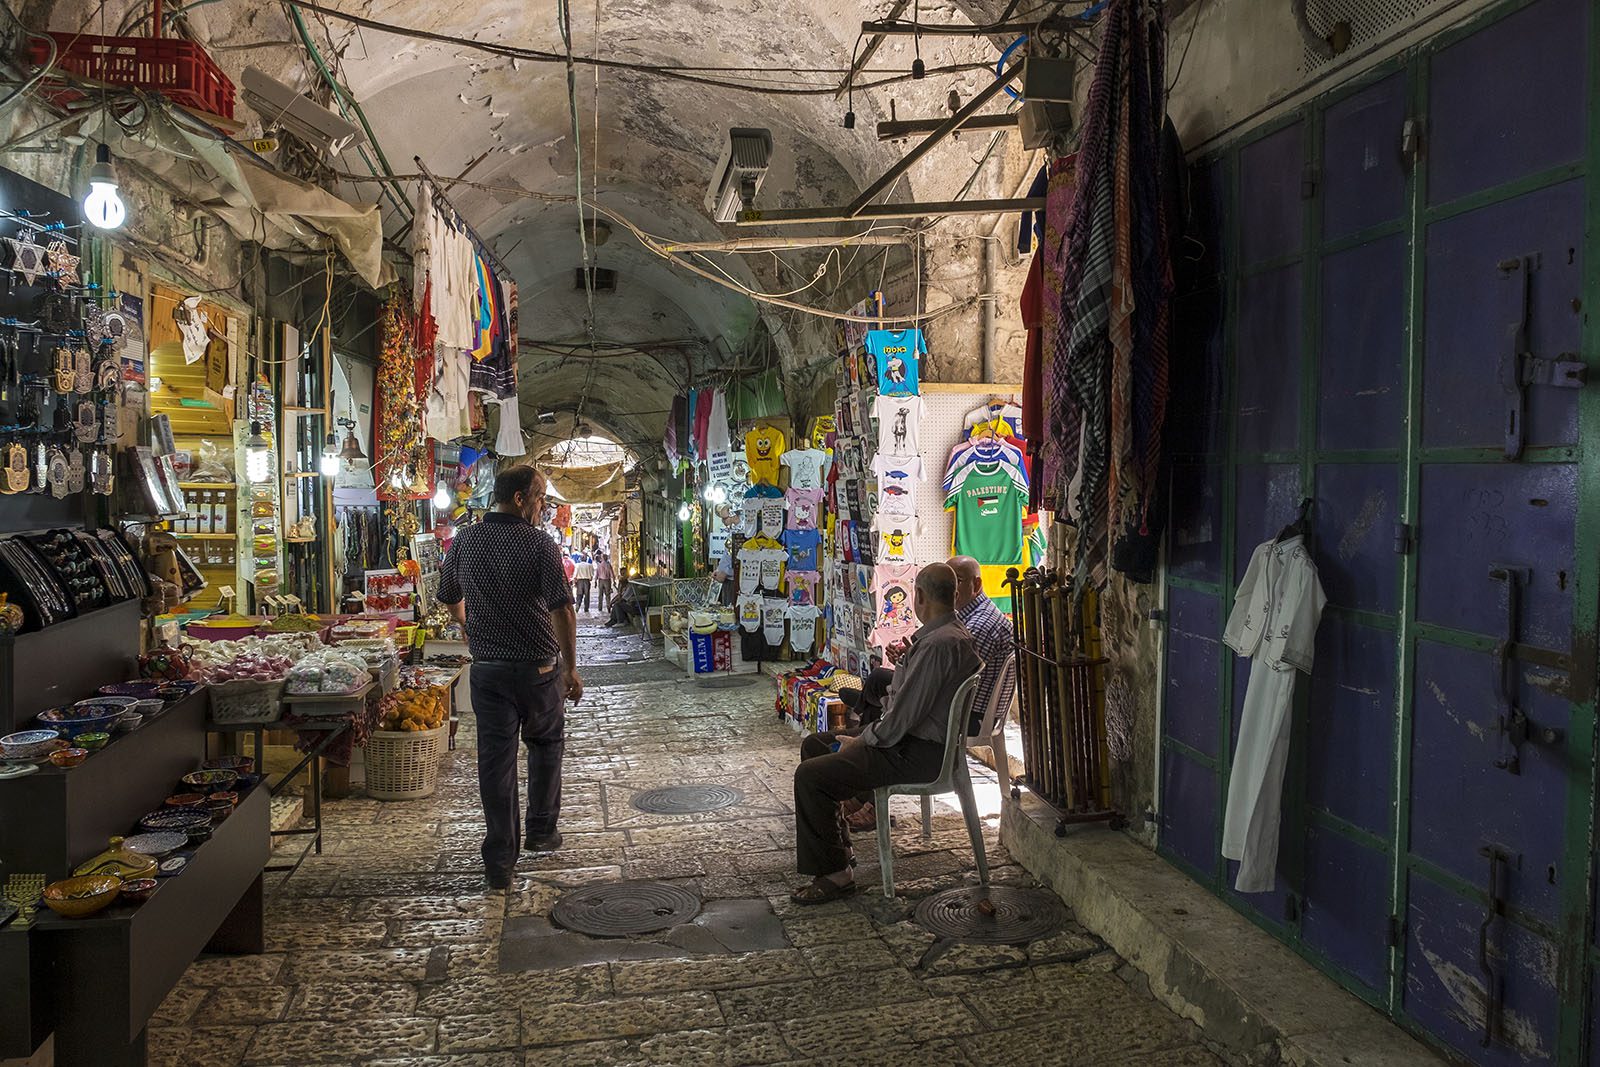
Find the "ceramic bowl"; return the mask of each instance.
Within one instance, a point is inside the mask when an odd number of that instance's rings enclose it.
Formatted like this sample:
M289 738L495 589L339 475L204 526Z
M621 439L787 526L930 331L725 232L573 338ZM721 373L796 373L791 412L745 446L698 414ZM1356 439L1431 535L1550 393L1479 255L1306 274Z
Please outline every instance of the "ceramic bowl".
M69 768L76 767L84 761L89 753L87 749L76 747L68 747L51 752L49 756L50 762L59 768Z
M147 901L159 885L158 879L151 877L123 881L120 891L123 900L138 904Z
M92 732L79 735L75 740L78 746L90 751L96 751L108 744L111 738L109 733L101 732Z
M144 716L138 712L130 711L125 713L117 719L113 727L116 732L125 733L138 729L143 724Z
M43 892L44 903L52 910L66 918L82 918L94 914L110 904L117 898L122 882L118 877L107 875L93 875L62 880L46 886Z
M193 807L176 809L166 809L148 814L139 821L140 829L145 832L181 832L187 834L194 828L209 828L213 820L209 811Z
M238 778L238 772L232 770L212 769L192 772L183 776L182 783L195 791L211 793L228 790L234 785Z
M166 709L167 705L165 701L158 699L141 699L131 706L131 711L148 717L153 717L159 715Z
M26 760L39 758L47 754L54 747L58 739L58 733L52 729L41 729L16 732L0 738L0 753L8 759Z
M152 680L137 680L113 684L101 687L98 692L105 696L130 697L137 699L150 699L161 689L167 686L167 682Z
M162 831L140 834L125 838L122 844L125 849L145 855L158 858L163 857L184 847L188 844L189 839L186 833L174 831Z
M240 774L234 785L234 791L238 794L242 794L257 785L261 780L261 775L257 774Z
M56 730L63 738L71 739L82 733L104 732L128 710L124 706L110 704L89 703L46 709L36 717L44 727Z
M233 805L230 801L217 799L215 795L207 800L205 808L212 813L214 825L219 824L227 818L233 811Z
M94 705L116 706L125 710L132 707L138 703L140 698L132 696L110 696L102 695L76 702L74 706L78 707Z
M208 760L202 764L202 769L209 770L230 770L241 775L253 773L255 768L255 758L251 756L231 755Z
M198 683L184 680L167 682L154 694L161 698L164 702L169 704L185 698L197 687Z
M185 793L169 796L163 804L168 808L181 809L205 803L206 795L198 793Z

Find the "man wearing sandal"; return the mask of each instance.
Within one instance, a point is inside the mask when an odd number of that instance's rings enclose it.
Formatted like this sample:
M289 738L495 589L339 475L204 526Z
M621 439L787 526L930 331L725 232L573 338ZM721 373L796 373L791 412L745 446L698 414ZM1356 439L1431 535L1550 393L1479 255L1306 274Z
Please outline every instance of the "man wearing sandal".
M945 563L932 563L920 570L915 583L914 608L921 627L902 656L884 700L881 716L854 738L821 733L806 738L794 779L797 832L797 866L800 874L814 879L790 897L795 904L815 906L855 892L847 828L840 818L840 802L882 786L929 781L937 776L942 762L950 695L982 666L973 638L955 615L956 573Z

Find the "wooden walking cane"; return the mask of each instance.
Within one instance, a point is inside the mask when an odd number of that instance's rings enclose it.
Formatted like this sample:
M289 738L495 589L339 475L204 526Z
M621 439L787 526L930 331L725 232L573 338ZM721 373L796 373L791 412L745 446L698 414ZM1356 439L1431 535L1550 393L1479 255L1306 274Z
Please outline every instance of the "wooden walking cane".
M1062 588L1058 583L1048 591L1052 621L1052 652L1054 663L1054 678L1058 699L1058 729L1062 736L1066 767L1066 806L1069 811L1078 811L1085 802L1081 780L1082 741L1075 720L1069 671L1067 667L1066 620L1062 607Z

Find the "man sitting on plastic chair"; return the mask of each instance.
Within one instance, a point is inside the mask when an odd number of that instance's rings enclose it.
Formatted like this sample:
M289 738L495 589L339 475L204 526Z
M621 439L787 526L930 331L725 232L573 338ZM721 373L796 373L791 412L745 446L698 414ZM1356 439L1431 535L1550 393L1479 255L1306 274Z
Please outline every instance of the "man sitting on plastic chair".
M927 782L941 774L952 693L982 666L973 638L955 615L956 574L946 563L933 563L920 570L915 583L914 609L921 625L901 659L884 701L881 716L854 738L821 733L806 738L794 779L797 832L797 866L800 873L814 880L791 896L795 904L816 906L855 892L847 825L840 818L840 802L883 786Z

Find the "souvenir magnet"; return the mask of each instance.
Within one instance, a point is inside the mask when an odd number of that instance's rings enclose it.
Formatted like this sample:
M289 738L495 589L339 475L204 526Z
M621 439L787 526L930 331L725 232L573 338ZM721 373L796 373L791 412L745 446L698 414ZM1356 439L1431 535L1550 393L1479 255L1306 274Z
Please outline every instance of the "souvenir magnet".
M44 262L45 250L35 243L31 231L25 231L21 238L9 238L5 239L12 252L11 270L21 275L28 286L34 285L44 270Z
M47 482L51 495L59 500L67 495L68 466L66 456L63 450L55 446L51 446L48 453L47 466Z
M82 443L89 443L94 441L99 434L101 427L101 421L98 409L92 401L83 401L78 404L76 422L74 428L77 440Z
M67 494L76 495L83 492L85 484L86 468L83 455L79 450L73 449L68 452L67 465Z
M54 353L54 385L57 392L64 394L72 392L76 381L76 372L74 355L71 349L59 346Z
M56 276L63 285L74 286L79 284L78 268L81 257L68 253L65 240L54 239L46 248L45 259L49 271Z
M92 356L88 348L79 348L74 351L75 368L74 391L81 394L87 394L95 388L95 379Z
M114 477L112 460L109 452L103 448L96 451L93 456L92 479L93 490L97 495L108 496L112 494L114 483Z
M111 356L100 361L96 369L96 388L101 391L109 391L115 388L118 380L120 368L118 358Z

